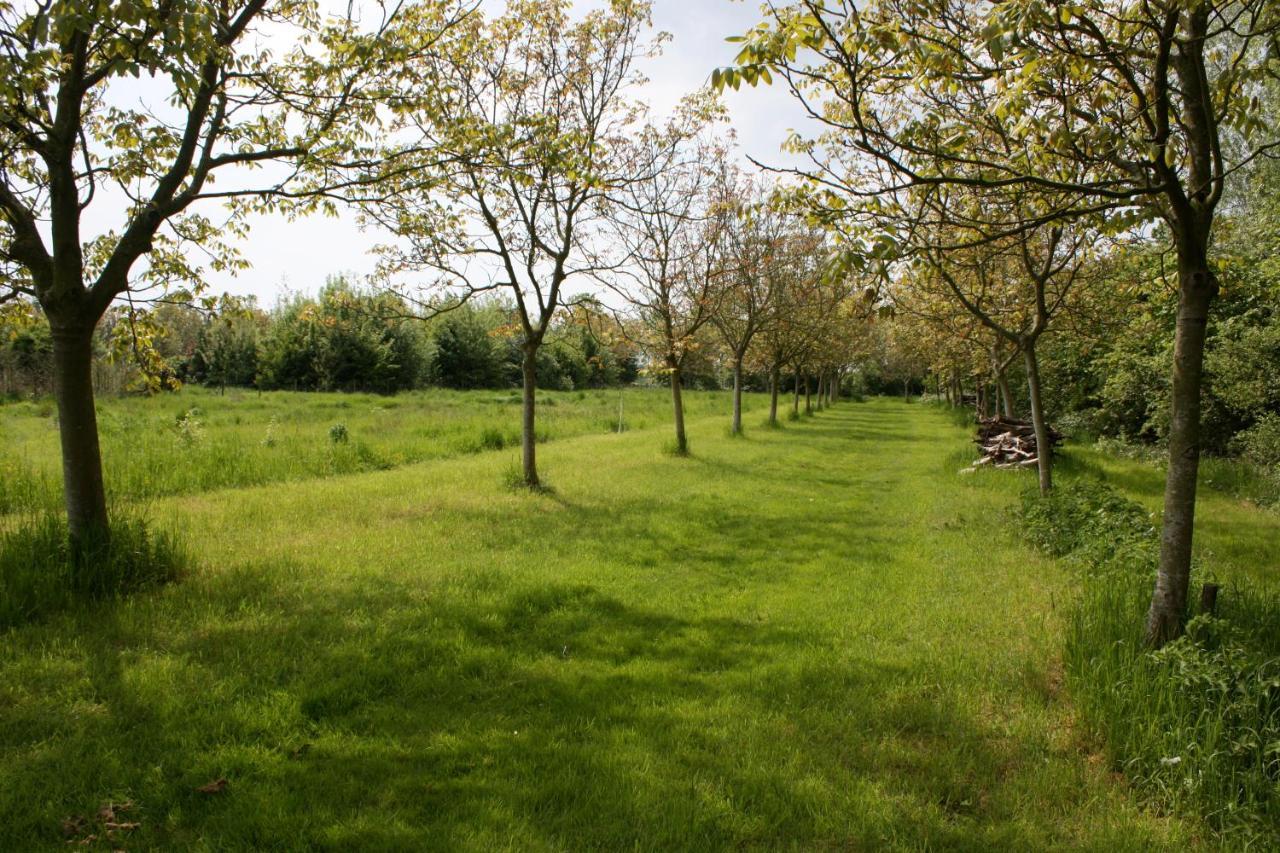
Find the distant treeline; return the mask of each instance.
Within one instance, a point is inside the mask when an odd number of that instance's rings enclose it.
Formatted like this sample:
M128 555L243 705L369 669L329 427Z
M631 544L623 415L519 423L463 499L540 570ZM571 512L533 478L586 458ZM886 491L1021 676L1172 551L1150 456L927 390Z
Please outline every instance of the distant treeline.
M408 305L395 295L358 288L341 279L331 279L315 296L293 295L266 311L252 299L223 298L215 305L198 308L183 304L160 304L140 313L114 308L100 326L96 337L95 382L100 392L112 393L173 387L186 383L271 390L395 392L426 387L469 389L519 387L521 378L520 335L512 308L495 299L464 305L425 321L415 316ZM585 307L565 312L537 356L538 386L555 391L630 385L646 374L643 356L618 330L612 315ZM0 395L49 393L52 387L52 345L47 322L31 302L12 302L0 307ZM725 372L712 346L685 371L693 388L721 388Z

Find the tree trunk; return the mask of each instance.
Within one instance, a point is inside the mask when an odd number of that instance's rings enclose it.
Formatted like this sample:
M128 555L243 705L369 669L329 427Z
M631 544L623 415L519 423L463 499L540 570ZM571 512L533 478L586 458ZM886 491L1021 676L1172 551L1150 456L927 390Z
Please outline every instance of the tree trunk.
M996 371L996 379L999 390L1000 398L1004 416L1008 418L1013 418L1013 408L1012 393L1008 378L1007 373L1003 371Z
M92 347L93 325L82 327L52 329L53 351L54 393L58 410L63 469L65 505L72 545L103 539L108 535L109 528L92 377Z
M806 414L812 414L813 411L810 384L810 377L806 372L804 379L805 408Z
M1044 418L1041 400L1041 391L1035 340L1031 339L1023 342L1022 347L1028 378L1028 388L1032 419L1037 445L1039 487L1041 495L1047 495L1052 489L1051 465L1052 461L1052 449Z
M799 415L799 404L801 384L801 378L798 371L794 374L793 381L793 414L797 416Z
M731 434L739 436L742 432L741 407L742 395L742 382L743 356L739 355L735 357L733 369L733 404Z
M780 366L776 363L772 368L770 376L770 400L769 423L772 426L776 426L778 422L777 416L780 379Z
M904 401L909 401L910 395L910 379L903 379L903 395Z
M522 364L523 392L522 433L522 464L524 485L530 488L536 488L540 486L536 463L536 438L535 417L536 395L536 345L526 344Z
M677 453L683 455L688 452L688 447L682 398L682 377L680 367L668 363L671 369L670 376Z
M816 409L820 411L824 408L826 373L824 371L819 373L816 385Z
M1202 373L1209 308L1217 290L1217 284L1201 252L1193 262L1181 257L1179 265L1180 293L1174 348L1169 441L1169 461L1164 495L1159 566L1152 600L1147 618L1146 631L1148 644L1158 647L1181 635L1186 611L1191 560L1200 445Z

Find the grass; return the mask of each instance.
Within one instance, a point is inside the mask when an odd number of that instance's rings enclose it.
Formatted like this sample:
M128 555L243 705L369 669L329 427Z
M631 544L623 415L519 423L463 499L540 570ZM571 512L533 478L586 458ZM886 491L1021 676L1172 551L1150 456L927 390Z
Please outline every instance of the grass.
M1203 479L1197 493L1195 558L1204 567L1205 579L1227 582L1237 579L1275 585L1280 582L1280 515L1275 508L1262 507L1214 487ZM1067 477L1085 475L1101 478L1157 516L1163 507L1164 466L1153 462L1117 456L1092 446L1070 445L1062 456L1061 468Z
M520 445L520 391L455 392L437 389L389 397L365 394L305 394L233 390L225 394L190 386L180 392L152 397L104 398L98 403L106 482L114 501L131 502L167 496L390 469L432 459L456 457ZM0 514L58 508L61 501L56 415L49 400L0 403ZM658 427L670 421L670 393L658 387L615 390L540 393L537 414L538 439L546 441L584 434L618 432L620 398L624 430ZM731 392L692 392L684 395L688 417L704 417L720 412L728 423ZM747 395L743 404L752 412L768 405L763 395Z
M1142 629L1158 558L1158 541L1150 512L1092 477L1064 477L1047 500L1029 492L1025 500L1022 523L1029 539L1048 552L1066 555L1080 574L1082 594L1072 609L1065 648L1065 668L1071 696L1091 737L1104 745L1110 761L1136 786L1160 806L1205 817L1226 846L1270 850L1280 843L1280 630L1280 598L1274 588L1245 577L1233 577L1213 615L1198 615L1189 622L1186 635L1155 653L1145 646ZM1193 575L1193 590L1198 588L1203 565ZM1188 618L1198 609L1192 602Z
M55 611L72 607L82 602L122 596L179 579L191 561L172 532L157 531L144 520L125 510L114 519L110 537L82 543L77 549L70 546L67 524L62 516L51 513L24 518L0 531L0 630L25 623Z
M185 530L203 565L187 582L118 602L84 608L3 634L0 650L0 836L6 849L64 849L64 835L130 849L423 849L477 850L684 849L1181 849L1202 839L1196 826L1147 812L1079 735L1061 689L1059 658L1071 577L1004 532L1017 474L955 475L971 454L967 436L940 413L894 401L844 404L785 428L726 439L721 416L691 419L692 458L665 455L657 428L555 442L541 450L540 465L557 487L552 494L512 493L502 482L512 451L421 463L369 474L189 495L156 502L153 513ZM138 828L113 832L94 814L105 804ZM224 778L226 788L208 795L196 789Z

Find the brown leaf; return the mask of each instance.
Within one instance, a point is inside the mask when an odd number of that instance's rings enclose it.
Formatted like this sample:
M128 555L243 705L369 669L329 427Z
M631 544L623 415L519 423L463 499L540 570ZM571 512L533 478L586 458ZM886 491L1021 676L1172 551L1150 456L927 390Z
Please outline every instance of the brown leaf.
M203 794L210 795L217 794L223 792L229 784L227 778L219 778L197 788L196 791Z
M73 836L78 834L84 829L86 822L86 818L80 814L62 819L62 831L65 836Z
M124 812L130 810L133 806L132 801L127 801L117 804L109 802L101 806L96 815L99 820L110 822L117 820L117 812Z
M116 830L130 831L135 830L141 827L141 822L118 822L108 821L103 824L109 831Z

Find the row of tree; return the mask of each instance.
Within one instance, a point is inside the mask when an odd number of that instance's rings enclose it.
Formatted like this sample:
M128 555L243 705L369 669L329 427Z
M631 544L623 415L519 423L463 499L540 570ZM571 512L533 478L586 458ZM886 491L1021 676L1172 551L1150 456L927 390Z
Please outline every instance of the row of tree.
M822 130L789 144L807 165L794 169L797 203L845 236L850 256L875 270L950 342L953 365L980 353L998 379L1020 358L1040 448L1047 448L1039 351L1043 338L1079 305L1101 307L1138 296L1138 288L1112 288L1145 253L1125 249L1134 242L1159 245L1160 281L1174 288L1165 434L1168 456L1159 568L1146 627L1155 646L1180 634L1186 610L1198 468L1203 445L1202 395L1209 322L1223 285L1220 214L1231 181L1275 153L1280 6L1269 0L1020 0L991 4L925 0L802 0L768 5L763 22L744 36L736 65L715 74L720 86L780 80ZM1052 488L1049 454L1041 453L1040 487Z
M712 137L721 109L708 94L691 97L669 121L653 123L633 98L639 59L657 53L648 0L615 0L575 17L567 0L510 0L498 15L455 0L418 0L390 6L350 4L345 17L326 17L310 2L179 0L158 6L129 0L106 7L70 0L48 6L0 8L0 246L0 302L37 304L45 318L61 438L66 504L73 542L109 533L94 401L94 366L104 326L155 383L166 381L165 330L191 319L137 307L151 292L215 312L199 326L183 370L215 383L257 381L278 387L410 387L433 368L443 384L489 383L517 362L523 394L523 480L537 487L535 390L546 381L609 381L610 364L599 342L621 338L671 379L677 438L686 447L680 393L710 341L727 351L735 388L734 429L741 430L741 394L750 366L767 371L776 395L784 366L831 394L862 306L826 261L828 238L796 217L782 214L767 193L737 171ZM356 206L365 223L387 235L374 294L329 287L317 300L287 300L272 316L201 297L197 256L217 271L245 265L234 247L253 211L328 212L340 204ZM507 331L478 333L466 305L497 298ZM166 111L148 110L129 87L140 74L168 95ZM557 354L575 342L583 357L568 365ZM610 326L609 333L576 334L574 324ZM413 320L435 324L429 336ZM424 357L424 335L436 351Z

